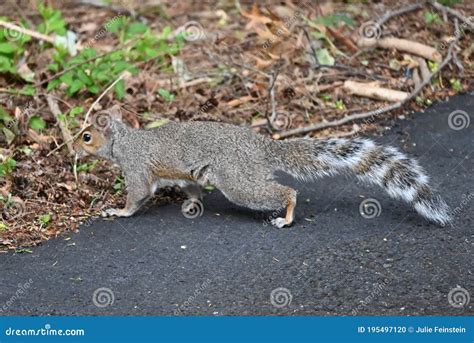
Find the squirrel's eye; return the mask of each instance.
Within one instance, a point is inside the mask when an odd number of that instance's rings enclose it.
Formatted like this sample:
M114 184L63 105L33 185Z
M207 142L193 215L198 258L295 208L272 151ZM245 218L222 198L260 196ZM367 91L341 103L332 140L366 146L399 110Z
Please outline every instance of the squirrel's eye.
M92 136L89 132L85 132L82 137L84 142L86 143L90 143L92 140Z

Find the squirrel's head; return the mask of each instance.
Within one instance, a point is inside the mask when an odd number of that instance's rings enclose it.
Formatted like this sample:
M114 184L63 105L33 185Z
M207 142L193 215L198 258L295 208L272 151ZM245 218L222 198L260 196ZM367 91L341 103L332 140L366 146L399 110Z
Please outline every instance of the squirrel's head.
M116 105L105 111L98 112L92 119L92 124L85 128L76 139L73 145L74 149L78 155L78 157L82 157L86 155L92 155L108 159L113 159L113 143L116 135L125 125L122 121L122 115L119 106Z

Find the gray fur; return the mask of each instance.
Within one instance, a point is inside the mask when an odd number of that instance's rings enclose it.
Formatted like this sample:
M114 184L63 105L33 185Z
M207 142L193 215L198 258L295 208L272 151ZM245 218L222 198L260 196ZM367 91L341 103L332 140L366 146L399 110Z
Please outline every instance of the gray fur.
M379 146L367 139L298 139L283 141L274 141L243 127L211 122L170 123L154 129L134 129L114 120L107 138L107 143L97 151L97 155L110 159L119 165L124 173L129 194L126 214L131 215L151 196L156 188L166 184L178 184L192 189L190 197L201 197L195 189L211 184L215 186L232 202L256 210L278 210L287 206L289 199L296 202L296 192L291 188L278 184L274 179L274 172L281 170L303 180L342 173L355 175L361 180L381 186L390 196L410 202L420 214L430 220L443 225L450 220L448 207L439 196L434 194L428 184L428 178L416 161L408 158L395 148Z

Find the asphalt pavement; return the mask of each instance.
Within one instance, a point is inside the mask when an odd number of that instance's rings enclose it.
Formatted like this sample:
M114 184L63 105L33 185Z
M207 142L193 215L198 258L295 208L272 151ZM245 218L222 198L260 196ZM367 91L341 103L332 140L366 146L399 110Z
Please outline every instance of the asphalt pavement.
M217 190L204 197L204 216L189 220L181 214L181 204L147 207L134 217L111 220L98 219L76 232L52 240L32 249L32 253L16 253L0 254L0 315L321 315L473 315L474 298L474 215L474 122L468 126L462 119L474 120L474 95L461 95L435 105L423 113L415 113L402 120L385 123L392 128L380 137L373 137L377 142L391 144L416 157L432 177L432 182L455 211L454 225L443 228L426 221L405 204L391 199L380 189L359 184L357 180L343 177L327 178L313 183L303 184L282 176L283 181L299 189L295 226L279 229L267 224L269 214L256 213L229 203ZM381 205L375 217L360 214L360 203L373 198Z

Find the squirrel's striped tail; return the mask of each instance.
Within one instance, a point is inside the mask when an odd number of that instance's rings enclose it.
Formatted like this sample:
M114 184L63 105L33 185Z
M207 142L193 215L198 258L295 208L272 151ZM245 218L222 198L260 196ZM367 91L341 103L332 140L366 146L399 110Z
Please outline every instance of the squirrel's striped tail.
M423 169L416 160L408 157L398 150L390 146L380 146L368 139L359 138L347 139L331 138L327 139L297 139L282 141L275 141L273 154L278 158L278 168L300 179L312 179L328 175L335 175L341 173L349 173L354 174L363 181L379 185L386 190L391 197L403 200L413 205L417 212L429 220L444 225L451 220L450 209L440 196L434 193L428 183L429 179Z

